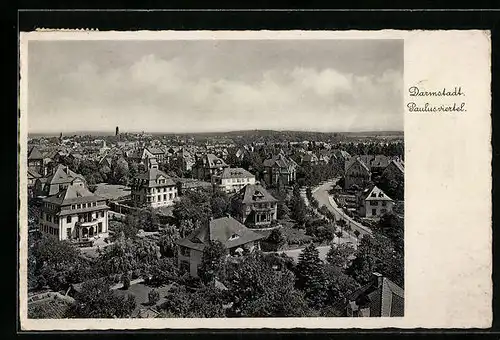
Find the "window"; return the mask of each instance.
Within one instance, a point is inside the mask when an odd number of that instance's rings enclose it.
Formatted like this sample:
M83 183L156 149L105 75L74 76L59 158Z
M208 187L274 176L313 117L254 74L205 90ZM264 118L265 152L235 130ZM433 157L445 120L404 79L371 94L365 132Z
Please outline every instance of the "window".
M372 215L376 215L377 213L376 214L376 209L372 209Z
M102 222L99 222L98 225L98 233L102 233L103 229L102 231L102 225L103 227Z
M376 197L376 193L372 193L371 196L372 197Z
M77 209L81 209L81 204L77 204Z
M180 267L181 272L188 272L190 268L190 266L189 262L185 261L181 261L180 266Z
M169 193L169 200L172 200L172 193Z
M67 216L66 221L66 223L71 223L72 221L72 217L71 216Z
M384 196L382 192L381 191L378 195L378 197L383 197Z
M181 256L189 256L190 254L190 249L186 247L180 247L180 250Z
M104 211L101 211L101 217L104 217L105 213L104 215Z
M67 228L66 231L66 237L67 239L71 239L72 234L72 230L71 228Z
M159 195L158 198L158 202L162 201L162 195Z
M388 211L386 209L381 209L381 214L384 214Z
M166 202L167 198L167 194L164 194L163 197L163 198Z
M71 209L73 210L76 209L76 205L71 205Z
M382 206L386 206L386 201L382 201Z
M96 206L97 204L97 202L93 202L93 206Z

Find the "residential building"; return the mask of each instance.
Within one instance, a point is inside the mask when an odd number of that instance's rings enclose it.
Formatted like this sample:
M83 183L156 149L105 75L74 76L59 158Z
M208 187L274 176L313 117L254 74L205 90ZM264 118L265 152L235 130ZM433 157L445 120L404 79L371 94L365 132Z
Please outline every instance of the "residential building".
M277 199L272 196L260 183L245 185L232 199L232 208L235 212L238 220L243 223L249 226L253 226L262 228L268 226L277 219Z
M212 219L194 231L187 237L176 241L178 248L178 265L181 270L189 272L192 277L198 277L198 270L202 260L204 249L209 245L211 241L220 241L228 251L229 255L236 255L245 252L251 252L260 248L260 241L264 236L252 231L232 217L223 217L216 219Z
M138 207L150 207L155 208L173 205L178 195L176 183L166 174L162 171L158 169L158 164L155 158L150 158L148 169L144 172L139 174L133 179L131 187L131 195L132 199Z
M382 176L392 174L391 178L403 178L404 174L404 163L402 160L398 159L392 159L382 173Z
M381 190L376 186L374 185L367 188L360 194L359 207L359 215L364 217L371 218L376 218L380 217L386 213L392 212L394 201Z
M264 160L263 164L264 168L264 180L266 184L270 187L278 187L289 186L295 182L298 165L295 161L285 155L284 152L280 152L280 153L268 159Z
M209 153L202 156L198 157L194 166L193 167L193 177L201 180L212 181L212 176L217 176L221 174L224 169L229 167L224 160L220 158L213 154Z
M370 182L372 174L368 165L362 160L360 156L351 158L346 164L344 187L346 189L352 189L353 186L357 186L359 188L364 188Z
M28 152L28 168L35 172L39 174L43 174L44 172L44 166L43 160L44 158L37 146L33 146Z
M141 159L146 164L148 164L148 160L153 158L157 160L157 162L161 163L165 161L165 155L166 153L164 149L159 147L145 147L143 151Z
M106 204L106 199L90 192L85 186L84 182L77 178L70 184L56 194L42 199L41 211L39 222L41 232L47 234L54 236L60 240L75 240L82 241L105 235L108 231L108 212L109 208Z
M236 192L240 190L248 184L255 184L255 177L253 174L242 168L224 168L221 175L216 177L214 180L216 186L217 186L223 191L227 193L231 193Z
M76 180L78 180L84 183L84 186L86 186L86 182L85 178L81 175L74 172L67 166L60 164L55 169L51 175L44 177L39 178L35 181L34 188L34 196L39 197L44 197L51 196L56 194L60 191L67 188L71 184Z
M41 178L43 176L36 171L36 170L29 167L28 167L27 171L28 179L28 197L34 197L34 187L37 179Z
M378 273L373 273L373 277L371 281L351 294L348 298L348 302L346 308L346 315L352 317L404 317L404 290L391 280Z

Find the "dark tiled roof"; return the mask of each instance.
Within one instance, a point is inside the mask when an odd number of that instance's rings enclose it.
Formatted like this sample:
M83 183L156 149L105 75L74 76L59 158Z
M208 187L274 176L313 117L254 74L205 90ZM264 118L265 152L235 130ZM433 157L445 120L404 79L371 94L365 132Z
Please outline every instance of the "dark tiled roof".
M360 288L351 294L348 298L349 301L354 301L358 302L362 300L370 306L370 316L395 317L404 316L404 290L386 277L382 277L382 283L379 285L376 279Z
M260 203L271 202L275 202L278 200L272 196L262 185L258 184L248 184L239 191L233 199L239 200L243 203L247 204Z
M165 154L165 152L162 148L150 147L145 148L152 154L155 155L161 155Z
M280 152L280 153L274 156L273 156L269 159L264 160L263 165L266 167L272 167L276 166L280 168L296 167L297 163L290 158L286 157L283 152Z
M201 250L212 241L220 241L227 249L232 248L265 238L263 236L252 231L235 219L231 217L224 217L222 218L214 219L205 225L197 229L190 235L186 238L179 240L177 244L194 249Z
M77 185L69 185L68 188L64 189L60 191L55 195L46 198L42 201L60 205L72 204L95 202L105 200L104 198L93 194L87 189L83 186Z
M169 176L162 171L156 168L151 168L144 172L142 173L137 176L138 179L148 181L148 187L165 186L175 186L175 183L170 176ZM162 184L157 183L157 179L161 178L159 177L163 177L165 178L165 182L166 183Z

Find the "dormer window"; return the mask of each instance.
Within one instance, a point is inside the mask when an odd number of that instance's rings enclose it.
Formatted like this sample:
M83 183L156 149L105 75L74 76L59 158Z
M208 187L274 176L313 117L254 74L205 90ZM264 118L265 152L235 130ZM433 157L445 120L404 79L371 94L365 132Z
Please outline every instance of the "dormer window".
M233 234L229 239L229 241L234 240L239 238L240 236L236 234Z
M383 197L384 196L382 192L381 191L378 195L378 197Z
M376 193L372 193L371 196L372 197L376 197Z

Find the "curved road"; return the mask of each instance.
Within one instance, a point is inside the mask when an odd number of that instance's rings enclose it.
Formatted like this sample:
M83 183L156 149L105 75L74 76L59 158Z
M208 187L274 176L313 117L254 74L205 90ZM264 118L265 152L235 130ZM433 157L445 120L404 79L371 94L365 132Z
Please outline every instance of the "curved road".
M319 203L319 206L325 205L335 216L336 220L345 220L349 226L350 225L352 230L358 230L361 236L372 233L371 229L355 221L350 217L344 213L340 207L338 207L334 200L330 196L328 192L333 186L337 183L338 179L329 181L315 188L312 192L313 195Z

